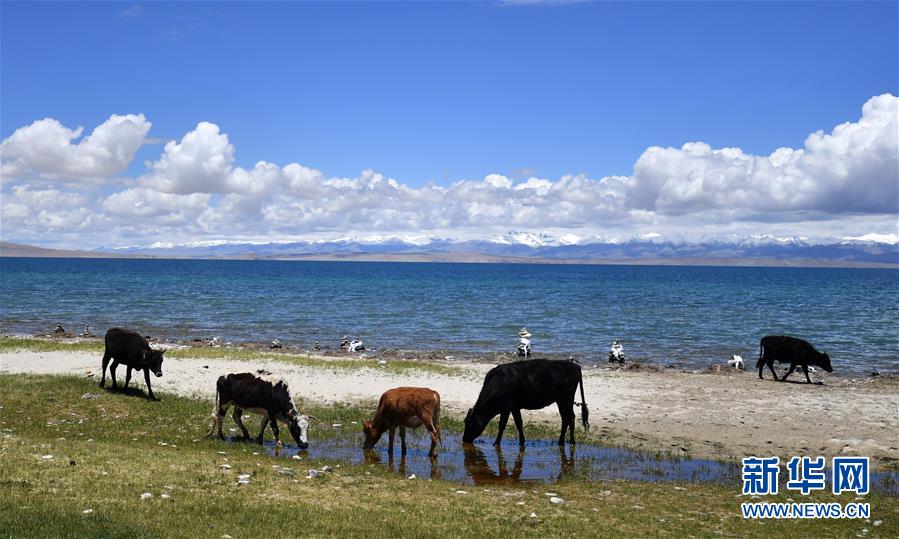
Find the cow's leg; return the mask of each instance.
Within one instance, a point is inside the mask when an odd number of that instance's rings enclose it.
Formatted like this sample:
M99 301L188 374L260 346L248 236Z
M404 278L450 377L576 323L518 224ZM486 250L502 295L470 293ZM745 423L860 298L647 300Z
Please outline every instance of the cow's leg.
M561 430L558 442L560 446L564 445L565 433L569 426L569 421L573 422L574 415L573 412L573 405L572 403L570 411L567 406L560 401L557 401L557 405L561 419Z
M391 456L393 455L394 442L395 434L395 427L391 427L388 432L389 438L388 451Z
M258 435L256 438L256 443L262 445L264 440L264 433L267 427L268 427L269 419L268 417L264 417L262 421L261 427Z
M440 436L437 425L436 425L433 417L428 413L424 413L421 417L431 439L431 446L429 452L429 456L432 457L436 456L435 448L440 440Z
M519 409L513 409L511 412L516 427L519 435L519 446L522 447L525 445L525 438L523 430L523 423L521 414Z
M110 366L110 374L112 381L112 388L117 390L117 382L115 374L116 369L119 364L117 360L114 357Z
M235 405L232 415L234 421L240 429L243 435L243 439L246 440L250 439L250 436L248 430L242 422L242 418L243 410Z
M772 359L766 362L766 363L770 370L772 374L775 381L778 381L779 379L776 372L774 368L774 360Z
M272 418L270 418L272 432L273 432L276 443L276 444L280 441L279 434L279 430L276 419L275 420L273 416Z
M803 364L802 363L802 367L807 381L807 383L811 384L812 383L809 376L809 373L807 365Z
M782 376L780 380L782 382L786 381L787 377L792 374L795 370L797 365L797 363L793 362L795 363L791 363L791 365L787 373Z
M218 437L223 440L225 439L222 429L223 423L223 419L227 412L227 405L223 407L221 405L216 412L215 418L215 422L214 429L217 425ZM212 432L210 430L210 435Z
M399 427L399 432L401 444L401 455L406 455L407 451L406 440L406 430L405 426L401 425Z
M151 386L151 382L149 368L144 368L144 375L148 393L148 400L158 400L153 394Z
M494 446L498 446L501 444L501 440L503 436L504 431L506 427L509 416L509 411L503 411L500 416L499 423L498 433L494 442Z
M111 357L107 351L105 351L102 360L102 376L99 385L101 388L105 386L106 373L107 367L111 358Z
M129 385L132 373L132 368L131 366L127 366L125 383L124 384L123 389L127 389Z

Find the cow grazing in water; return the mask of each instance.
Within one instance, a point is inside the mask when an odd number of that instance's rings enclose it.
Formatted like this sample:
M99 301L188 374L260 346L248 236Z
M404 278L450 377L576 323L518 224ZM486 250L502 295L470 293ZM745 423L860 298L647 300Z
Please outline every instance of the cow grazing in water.
M117 382L115 372L118 365L123 364L127 366L124 388L128 387L133 369L143 370L149 399L155 400L151 386L149 374L151 370L158 378L162 376L162 363L165 350L153 350L145 337L133 331L119 328L113 328L107 331L105 338L105 349L102 361L102 368L103 372L99 386L104 388L107 366L111 358L112 363L109 369L112 380L112 387L117 389Z
M828 372L833 372L829 356L825 353L818 352L811 344L804 340L788 336L766 336L760 340L760 355L756 366L758 370L759 378L763 380L763 369L767 364L775 380L785 381L788 376L793 373L797 366L801 366L805 374L807 383L812 383L809 377L809 365L818 366ZM775 361L783 363L790 361L791 365L788 371L782 378L778 378L773 366Z
M222 423L229 407L235 405L232 417L242 432L244 439L250 439L249 433L241 419L244 411L257 413L263 416L261 428L255 442L262 445L266 427L270 423L276 442L280 442L277 421L280 420L286 423L291 434L300 449L308 449L308 430L310 416L300 415L292 401L287 383L270 372L258 369L255 373L232 373L219 377L217 384L216 399L213 411L213 425L205 437L211 437L217 430L219 438L224 439Z
M402 387L388 390L382 394L375 414L371 421L363 421L363 432L365 436L364 449L371 449L377 442L385 431L389 431L389 455L393 454L395 428L399 427L402 455L406 454L405 428L414 429L424 424L431 438L429 456L436 456L435 450L437 443L441 441L439 427L440 397L439 393L428 388Z
M513 418L518 431L520 446L525 444L521 414L521 409L536 410L556 402L563 422L558 443L563 446L566 428L570 431L569 442L575 444L574 434L575 420L574 406L575 394L580 384L582 417L583 428L589 429L588 417L589 413L584 397L581 367L574 362L542 359L534 359L505 364L495 367L488 372L475 406L468 410L464 423L463 443L470 444L482 433L492 418L500 414L499 431L493 445L499 445L510 414Z

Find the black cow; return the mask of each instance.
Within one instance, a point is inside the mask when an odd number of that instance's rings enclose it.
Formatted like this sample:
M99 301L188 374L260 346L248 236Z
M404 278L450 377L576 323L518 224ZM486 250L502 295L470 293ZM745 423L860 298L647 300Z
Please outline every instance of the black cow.
M557 403L562 420L562 427L558 443L563 446L566 428L570 430L569 442L574 445L574 428L575 424L574 401L577 388L580 383L582 422L585 429L589 429L588 416L589 412L584 397L581 367L574 362L542 359L534 359L499 365L488 372L475 406L468 410L464 423L463 443L470 444L482 433L492 418L500 414L499 431L493 445L499 445L510 413L518 430L520 446L525 444L520 409L532 410L543 408L553 403Z
M164 349L160 350L152 349L145 337L133 331L119 328L112 328L107 331L105 338L105 349L102 361L103 372L99 386L105 387L106 370L111 358L112 364L109 369L112 380L112 387L117 389L117 382L115 374L116 368L120 363L127 366L126 378L124 388L128 387L133 369L143 370L148 393L148 399L157 400L152 392L149 374L151 370L157 377L162 377L162 365Z
M798 338L787 336L766 336L760 340L760 355L756 366L758 370L759 378L763 380L763 369L767 364L775 380L784 381L800 365L804 371L807 383L811 383L808 372L808 365L818 366L829 372L833 371L829 356L825 353L820 353L808 342ZM779 380L773 366L775 361L783 363L791 362L790 370Z
M254 373L232 373L219 377L217 384L216 399L213 411L213 424L206 437L211 437L217 429L219 438L223 439L222 422L230 405L234 405L233 419L241 430L245 440L250 438L249 433L240 418L245 410L263 415L262 425L255 442L262 445L265 430L269 422L276 441L280 441L277 420L284 421L300 449L308 449L308 438L309 416L300 415L292 401L287 383L266 370L258 370Z

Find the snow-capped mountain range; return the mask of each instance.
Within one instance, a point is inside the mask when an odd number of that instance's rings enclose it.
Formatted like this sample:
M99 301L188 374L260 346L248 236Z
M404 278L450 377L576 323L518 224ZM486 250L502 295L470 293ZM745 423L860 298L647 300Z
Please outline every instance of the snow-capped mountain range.
M705 237L668 236L657 233L646 233L625 237L586 236L582 237L570 233L557 236L548 233L511 231L482 239L463 239L421 235L386 235L354 236L312 240L254 241L211 240L179 244L160 242L147 246L97 250L106 253L165 256L243 258L308 258L318 256L335 256L339 257L388 255L392 256L441 257L479 257L483 259L537 259L547 261L669 261L726 260L732 263L760 261L813 261L854 264L886 264L899 265L899 244L895 236L871 235L854 238L811 239L803 237L778 237L763 235L741 237L733 236Z

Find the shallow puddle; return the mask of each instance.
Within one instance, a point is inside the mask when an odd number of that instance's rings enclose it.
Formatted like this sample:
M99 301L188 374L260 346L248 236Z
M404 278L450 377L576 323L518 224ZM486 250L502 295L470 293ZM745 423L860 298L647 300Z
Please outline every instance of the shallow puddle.
M442 479L470 485L533 483L554 483L564 478L596 481L607 480L631 480L655 482L710 482L740 486L742 470L738 464L710 460L658 455L626 449L600 446L584 443L560 448L554 440L537 439L528 441L524 449L520 449L515 439L511 438L498 448L493 446L489 437L482 437L474 446L463 446L460 435L443 432L443 445L438 447L435 459L428 458L430 439L421 431L407 431L408 454L401 456L399 436L397 432L393 456L387 453L388 440L386 433L372 450L362 450L361 426L330 428L324 436L316 438L313 430L308 450L299 451L289 435L285 439L286 444L280 452L280 458L301 457L384 467L404 476L414 475L423 479ZM899 472L871 472L872 491L899 496ZM265 449L271 456L275 455L274 441L266 441Z
M736 483L739 479L740 469L734 464L699 459L660 457L631 450L582 444L560 448L554 440L530 440L522 450L514 439L506 440L499 449L484 438L473 446L463 447L460 435L443 433L443 443L434 459L428 457L429 439L415 432L407 433L408 452L401 456L399 437L397 433L393 456L388 454L386 433L373 450L362 450L362 434L343 428L325 438L311 439L309 449L299 452L291 440L280 452L281 457L291 457L296 454L313 459L323 458L354 464L380 465L405 476L413 474L420 478L437 478L468 484L485 484L531 482L554 483L563 478L576 478L594 480L624 479L628 480ZM266 450L274 457L274 442L266 441Z

